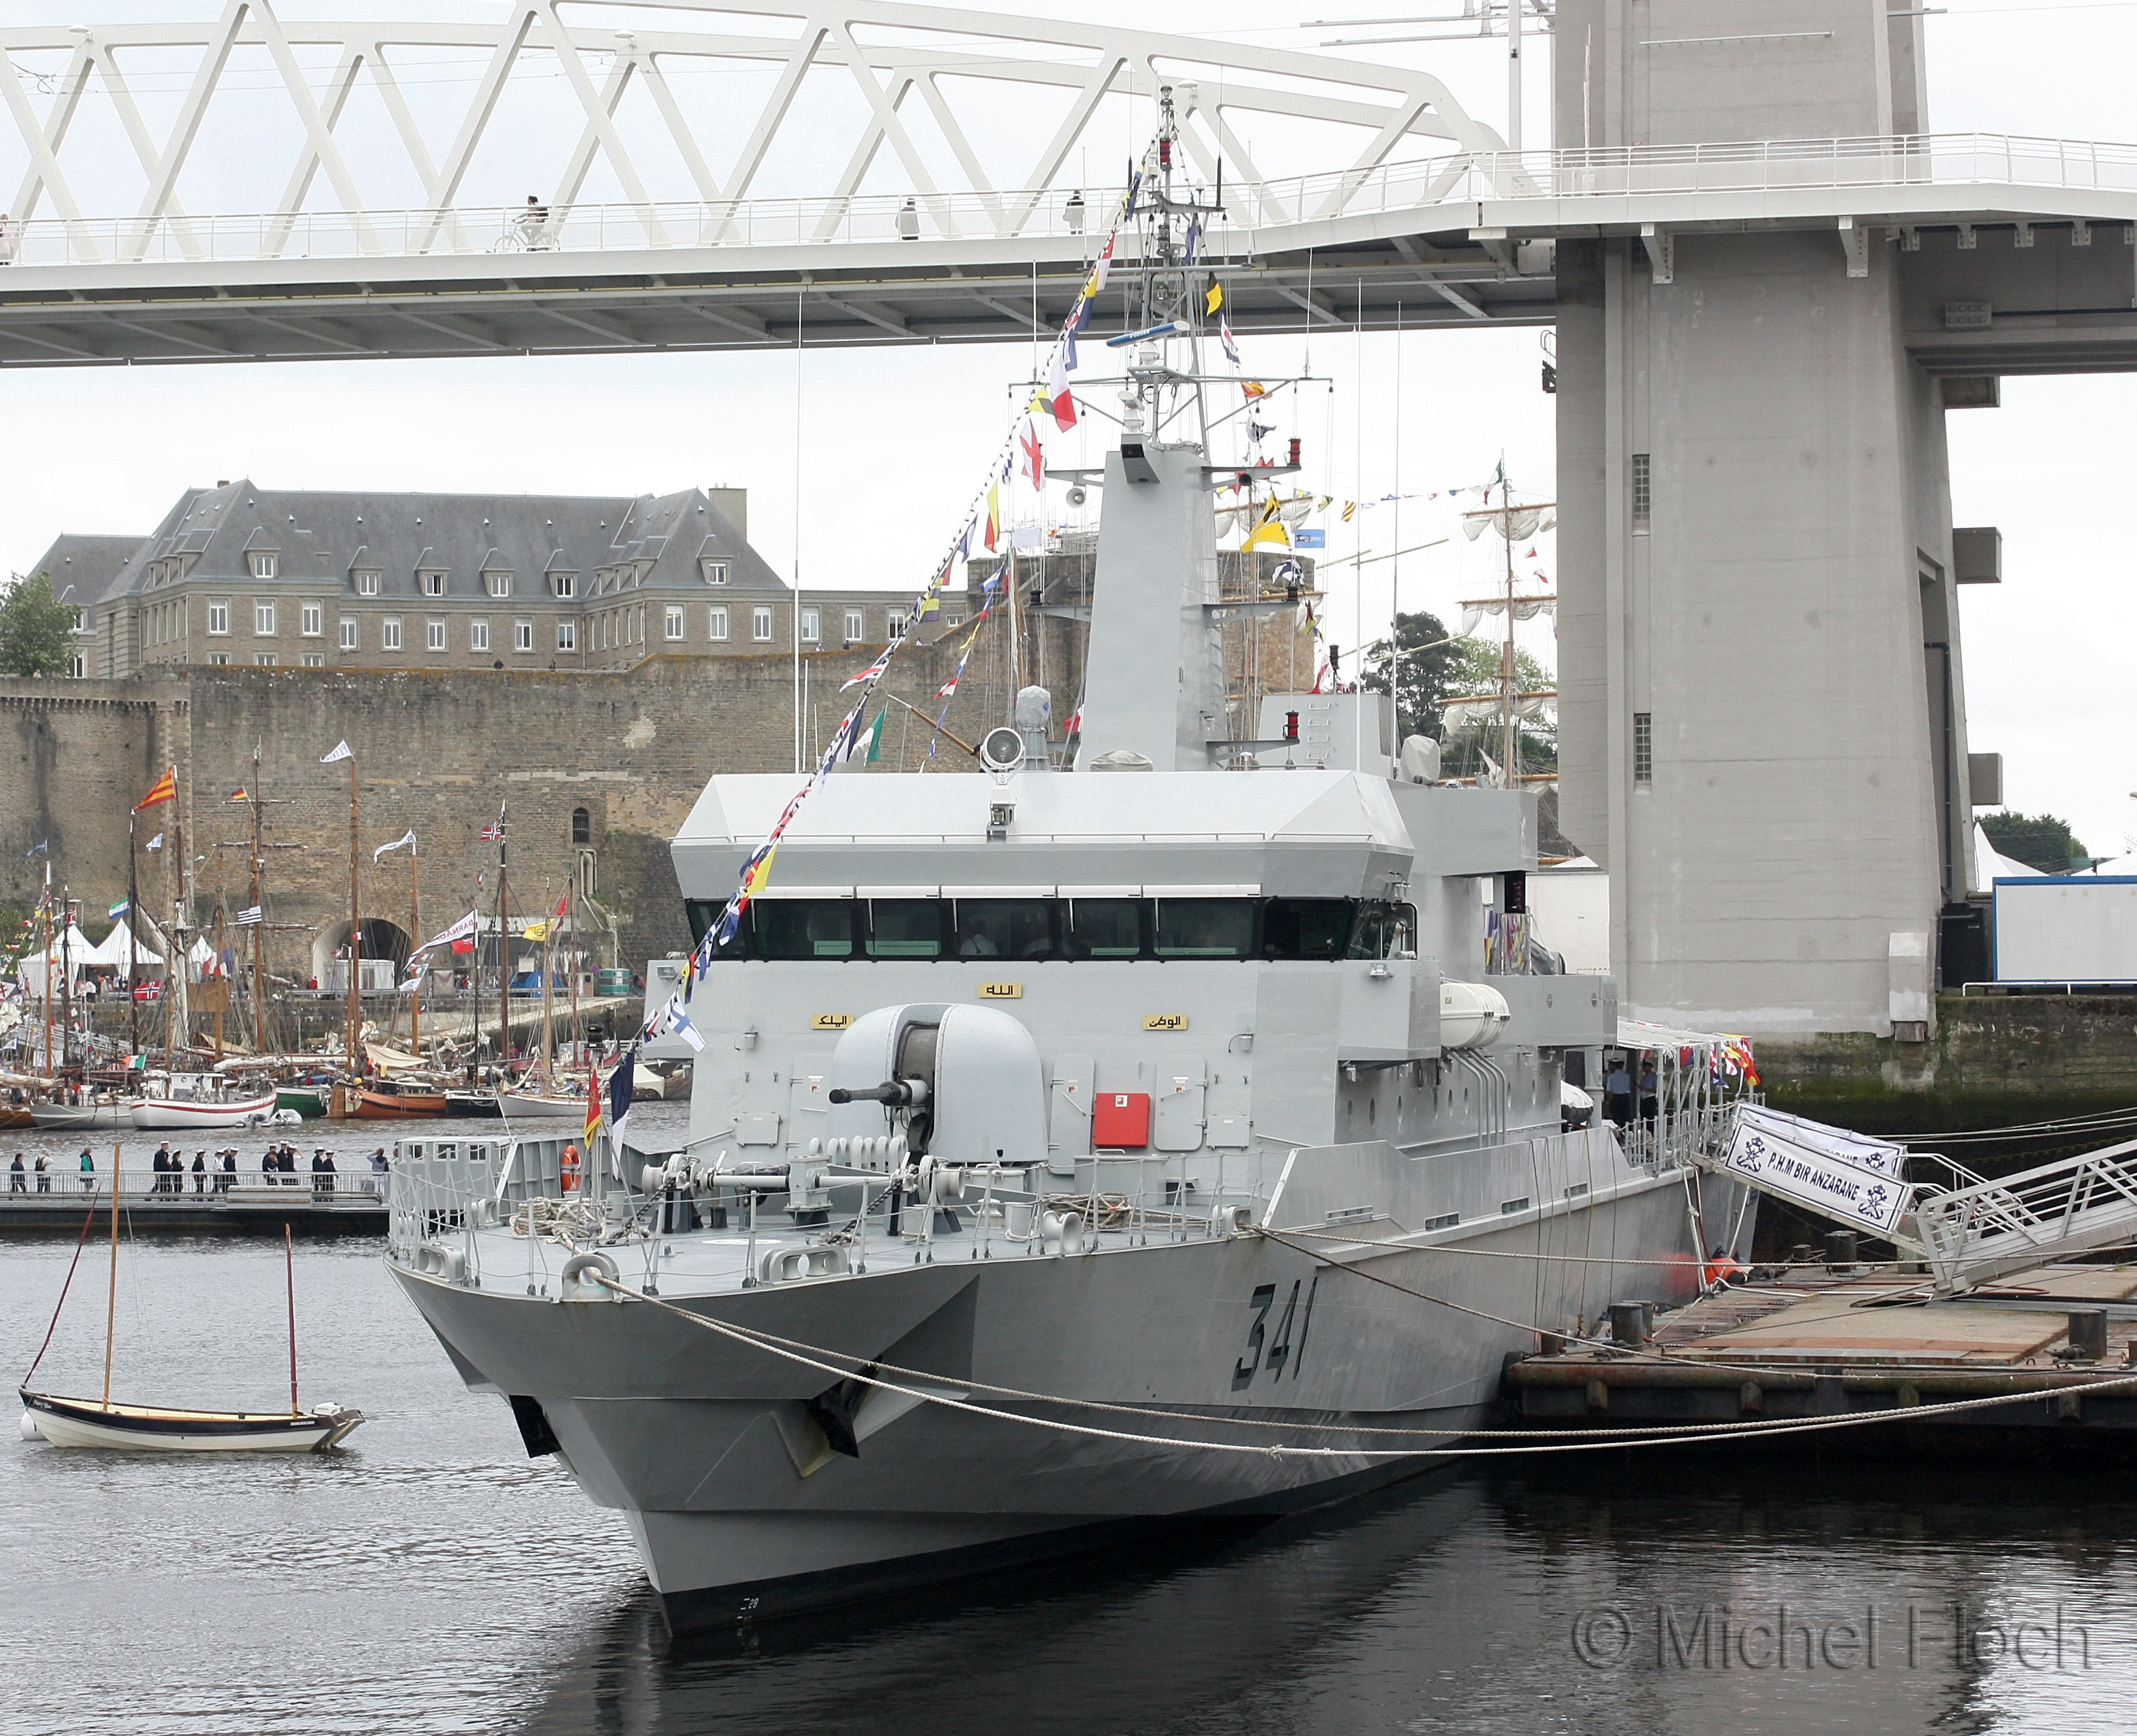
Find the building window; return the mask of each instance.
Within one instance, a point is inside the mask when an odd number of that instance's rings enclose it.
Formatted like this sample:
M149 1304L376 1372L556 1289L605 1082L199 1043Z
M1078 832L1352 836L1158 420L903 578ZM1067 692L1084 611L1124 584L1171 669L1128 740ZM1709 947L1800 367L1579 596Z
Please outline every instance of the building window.
M1646 532L1650 526L1652 503L1651 455L1641 453L1631 456L1631 523L1635 533Z
M469 648L471 652L486 653L490 649L489 622L485 618L470 620L469 627Z
M324 654L319 653L306 653L302 659L303 667L312 669L324 668L325 660Z
M514 649L516 652L530 653L534 649L534 625L531 620L521 619L514 621Z
M210 598L207 606L207 632L212 636L227 635L230 631L230 600L226 598Z
M845 612L844 637L848 644L859 643L864 638L865 632L864 611L860 610L849 608Z
M728 608L723 606L713 606L709 612L709 639L714 642L724 642L729 638L729 618Z
M582 806L573 809L571 817L571 841L575 847L591 844L591 817L589 810Z
M944 618L946 628L953 629L964 624L966 617L961 613L949 613Z
M1653 783L1653 768L1652 713L1644 712L1633 714L1633 780L1637 783Z
M486 575L488 596L499 600L511 596L513 576L509 572L493 572Z
M769 606L758 606L752 610L752 639L759 642L769 642L773 637L773 611Z
M664 610L664 637L669 641L680 641L684 636L684 610L679 605L669 605Z
M441 571L427 571L419 574L419 586L422 595L430 597L443 596L446 591L446 575Z
M73 630L76 634L90 631L90 620L87 610L77 607L73 612Z
M432 619L426 621L426 649L435 653L447 650L447 625L443 620Z
M387 651L398 651L402 649L402 623L400 616L389 615L383 618L382 626L382 648Z
M270 650L255 654L255 666L264 667L275 667L277 661L276 654Z
M576 594L576 573L559 571L552 576L553 595L559 599L572 599Z
M341 651L350 652L358 650L359 644L359 623L355 618L343 617L338 620L338 645Z
M375 571L362 571L355 574L356 593L363 596L377 596L380 591L380 574Z
M210 654L209 661L211 666L218 667L227 667L230 663L230 654L226 652L217 652Z
M728 581L728 563L723 560L706 559L701 563L705 581L711 586L725 586Z
M907 622L905 616L893 610L888 613L887 623L888 640L894 643L900 640L906 635Z
M85 654L78 652L71 654L70 666L70 674L75 678L85 678L88 673L87 659Z
M275 601L268 599L256 599L253 605L256 636L274 636L276 631Z
M277 559L274 552L256 552L250 556L250 573L256 580L270 580L275 577L277 570Z
M322 636L324 630L324 615L323 605L318 603L306 602L300 606L300 635L307 637Z
M801 610L801 636L805 642L812 643L819 641L820 635L820 614L819 609L810 607Z
M576 620L562 620L557 623L557 649L561 652L576 651L577 647Z

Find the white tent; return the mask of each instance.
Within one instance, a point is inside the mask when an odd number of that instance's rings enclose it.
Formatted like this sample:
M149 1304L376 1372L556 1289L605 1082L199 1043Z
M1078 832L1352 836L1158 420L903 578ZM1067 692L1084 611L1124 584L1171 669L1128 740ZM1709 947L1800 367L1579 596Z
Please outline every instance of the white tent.
M69 985L80 976L83 969L95 965L95 949L78 926L70 926L64 936L55 936L50 953L48 967L41 955L25 955L18 966L18 977L27 994L41 997L48 992L56 996L60 991L60 980L64 969Z
M125 917L116 921L108 936L93 951L86 962L95 967L124 970L129 965L130 947L132 961L144 971L153 967L160 968L163 961L162 955L151 950L145 938L136 942Z
M2042 871L2001 854L1994 848L1979 821L1974 824L1975 879L1980 890L1988 891L1998 878L2041 877Z

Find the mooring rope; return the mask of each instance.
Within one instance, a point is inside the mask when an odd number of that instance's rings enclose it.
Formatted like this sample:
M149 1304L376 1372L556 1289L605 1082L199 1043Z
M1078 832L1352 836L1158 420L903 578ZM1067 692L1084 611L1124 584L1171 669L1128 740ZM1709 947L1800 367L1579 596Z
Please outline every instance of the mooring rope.
M918 1371L809 1345L702 1315L598 1274L589 1274L599 1286L775 1357L833 1376L975 1416L1057 1432L1156 1447L1290 1458L1393 1459L1477 1457L1674 1445L1890 1424L2078 1393L2118 1391L2137 1386L2137 1374L2065 1386L2052 1392L2026 1391L1837 1417L1671 1426L1667 1432L1646 1429L1552 1431L1552 1440L1537 1441L1533 1431L1452 1429L1405 1431L1337 1424L1258 1423L1265 1426L1439 1440L1516 1439L1522 1444L1490 1447L1351 1448L1219 1442L1153 1435L1022 1414L884 1380L864 1371L870 1365L917 1378L1055 1405L1210 1423L1259 1422L1200 1413L1161 1411L1032 1393ZM857 1364L849 1370L819 1359L838 1355Z

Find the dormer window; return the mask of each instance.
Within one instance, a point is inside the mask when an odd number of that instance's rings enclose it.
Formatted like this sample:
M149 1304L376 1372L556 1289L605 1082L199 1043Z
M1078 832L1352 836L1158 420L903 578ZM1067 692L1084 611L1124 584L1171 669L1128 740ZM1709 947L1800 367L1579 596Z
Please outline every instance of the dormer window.
M728 562L724 560L707 558L700 562L705 582L711 586L725 586L728 581Z
M571 599L575 596L577 575L572 572L558 571L551 576L553 595L558 599Z
M256 551L250 555L250 573L256 580L272 580L276 576L277 560L275 554L270 552Z
M354 576L357 595L363 596L376 596L380 594L381 574L375 571L358 571Z
M493 571L484 575L488 595L494 599L509 598L512 593L513 576L510 572Z
M444 571L427 571L418 574L420 593L427 597L442 597L446 592L446 575Z

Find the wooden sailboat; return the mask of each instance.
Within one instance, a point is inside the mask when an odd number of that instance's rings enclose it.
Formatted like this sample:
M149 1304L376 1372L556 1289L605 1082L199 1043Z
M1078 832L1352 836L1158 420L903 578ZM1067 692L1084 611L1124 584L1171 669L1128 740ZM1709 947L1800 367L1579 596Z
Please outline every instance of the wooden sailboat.
M285 1225L285 1286L288 1301L290 1403L289 1412L238 1412L118 1403L111 1398L118 1251L118 1198L114 1185L110 1201L111 1256L103 1394L98 1401L33 1390L28 1384L51 1342L95 1213L88 1214L42 1346L17 1392L24 1408L22 1432L26 1438L41 1438L54 1446L181 1452L318 1452L335 1448L363 1419L361 1412L332 1403L319 1404L307 1413L299 1407L292 1244Z

